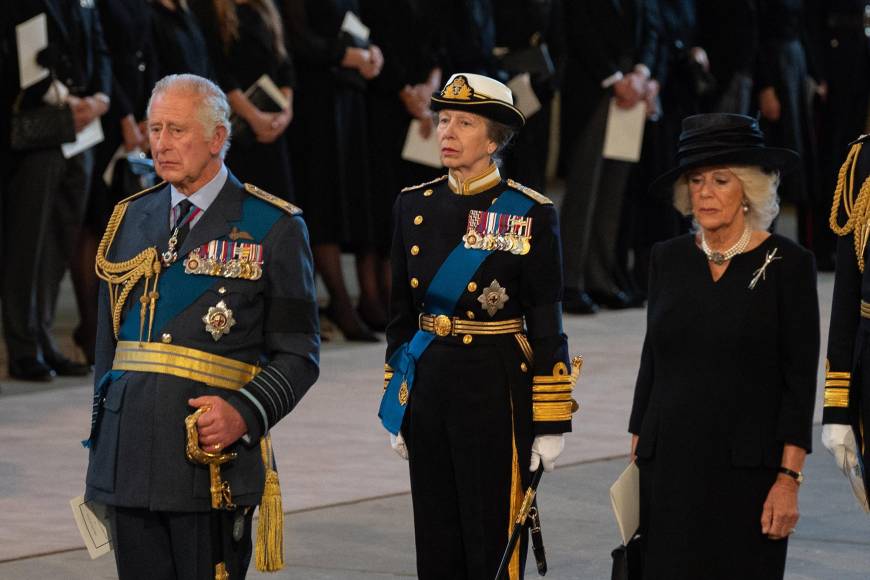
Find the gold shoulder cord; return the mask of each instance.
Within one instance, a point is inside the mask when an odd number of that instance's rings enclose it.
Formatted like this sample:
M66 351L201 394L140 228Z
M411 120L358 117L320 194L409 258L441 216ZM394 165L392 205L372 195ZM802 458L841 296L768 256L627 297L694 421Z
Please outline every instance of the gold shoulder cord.
M870 176L864 181L857 195L854 195L855 176L858 158L863 144L859 142L853 145L839 171L829 223L831 229L837 236L844 236L854 232L853 239L859 269L863 274L864 268L864 253L870 232ZM837 223L838 212L841 202L847 218L846 223L841 226ZM848 191L846 191L846 175L848 171Z
M143 293L140 299L141 308L140 315L139 342L143 341L144 327L146 312L149 312L147 340L150 342L156 303L159 296L157 289L161 265L157 249L153 247L147 248L129 260L115 263L108 260L107 255L122 221L127 208L128 203L119 203L114 209L104 234L98 246L95 264L96 275L107 283L108 287L114 337L118 338L122 311L128 297L137 283L144 277L145 281Z

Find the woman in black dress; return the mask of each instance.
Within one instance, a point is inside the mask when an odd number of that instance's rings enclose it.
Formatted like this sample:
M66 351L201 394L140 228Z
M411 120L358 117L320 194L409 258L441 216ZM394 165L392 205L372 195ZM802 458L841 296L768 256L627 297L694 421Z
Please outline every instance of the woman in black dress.
M190 73L210 79L214 79L214 72L200 22L190 9L186 0L149 0L151 11L152 46L157 62L157 79L172 74Z
M226 159L227 166L241 181L255 184L266 191L289 201L293 201L293 189L287 145L282 136L293 118L293 92L294 76L290 60L285 46L282 19L272 0L201 0L195 8L205 26L206 39L217 74L218 83L227 95L234 116L244 121L243 126L234 122L234 128L245 127L239 133L232 136L232 144ZM263 75L267 75L283 97L284 102L270 110L262 110L244 94Z
M673 186L675 207L695 220L696 232L654 246L651 258L647 331L629 426L641 482L641 534L645 555L643 579L774 579L783 578L788 537L798 520L798 492L805 455L811 450L811 431L819 347L819 316L813 255L794 243L766 230L779 210L776 192L780 172L794 167L798 160L793 151L765 147L756 119L739 115L711 114L685 118L677 156L678 166L658 179L654 186Z
M330 298L328 313L348 340L378 341L369 329L384 330L386 319L378 277L379 260L375 247L376 236L371 195L373 175L371 169L365 95L368 81L378 76L384 63L379 46L341 29L348 11L359 17L360 11L357 0L284 0L284 15L298 73L297 118L290 135L294 174L299 204L305 212L317 272L322 277ZM359 302L355 311L345 283L341 267L341 252L354 252L360 291Z

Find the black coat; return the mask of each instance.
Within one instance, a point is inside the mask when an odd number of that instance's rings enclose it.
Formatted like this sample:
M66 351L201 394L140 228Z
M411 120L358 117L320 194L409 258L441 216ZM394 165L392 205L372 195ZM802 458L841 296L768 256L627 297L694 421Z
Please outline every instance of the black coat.
M371 218L371 181L367 116L365 98L366 83L356 71L340 66L347 48L358 43L340 30L343 18L348 10L360 15L358 0L285 0L283 12L297 72L297 90L295 94L295 119L290 127L291 157L298 204L305 210L313 244L338 243L349 249L369 246L376 239Z
M153 45L156 51L158 78L171 74L189 73L215 80L215 72L209 56L208 49L200 22L191 11L180 7L173 11L168 9L156 0L151 0L151 14Z
M836 274L832 303L826 362L826 375L823 423L852 425L860 450L864 445L864 465L870 460L870 446L866 446L867 434L866 427L870 413L870 373L866 370L870 357L870 318L862 315L864 303L870 302L870 273L865 265L862 272L856 253L854 232L850 230L837 238ZM861 137L863 147L855 165L855 189L849 190L847 181L843 198L835 200L839 203L837 222L840 228L847 223L848 217L843 205L848 198L850 203L856 199L861 185L870 173L870 153L867 149L868 137ZM865 486L870 489L870 476L865 469ZM868 253L863 251L863 259L868 262Z
M137 121L143 119L150 90L158 79L157 62L152 42L151 11L148 0L99 0L98 3L105 40L111 55L113 81L112 106L115 121L131 113Z
M263 246L265 259L262 278L255 280L214 276L213 284L153 335L152 340L200 350L251 365L261 364L269 376L284 378L265 386L254 379L238 392L211 387L195 380L151 372L127 371L108 387L90 456L86 497L112 506L143 507L160 511L209 511L209 468L189 462L185 456L184 418L192 412L187 399L210 394L226 398L243 416L251 442L240 441L232 446L239 458L221 468L222 477L230 483L234 501L240 505L256 505L263 490L264 472L258 439L293 408L317 378L319 340L312 263L305 225L300 215L281 215L258 242ZM165 184L131 201L107 257L112 261L125 261L150 246L164 250L169 236L170 188ZM227 240L233 223L242 220L248 193L231 174L222 190L179 248L179 259L212 240ZM95 371L97 383L112 367L116 349L106 283L101 284ZM237 323L217 341L206 331L202 317L221 300L230 308ZM141 280L129 296L137 303L144 284ZM164 284L158 290L167 296L173 290Z
M642 64L655 72L660 32L660 20L657 2L650 0L577 0L564 2L564 27L566 38L565 75L563 89L563 145L570 145L583 128L607 90L601 87L601 82L617 72L629 73L635 65Z
M753 75L758 47L759 18L757 0L738 0L730 2L697 2L698 20L700 28L699 45L706 49L710 63L710 71L717 80L717 92L709 97L713 103L721 93L727 90L735 74Z
M645 571L651 578L687 579L780 578L785 559L785 543L768 541L758 527L764 500L777 474L786 442L810 451L819 347L819 312L813 256L793 242L774 233L753 250L735 256L720 280L713 282L706 257L696 245L694 235L685 235L654 246L651 257L647 330L628 431L639 436L637 453L641 474L641 525L647 548ZM752 288L750 282L771 254L774 258Z
M371 41L382 49L384 57L384 66L379 76L369 82L367 96L372 172L376 179L372 189L372 214L377 246L382 255L389 255L391 231L391 209L396 196L403 187L432 179L440 170L401 160L401 154L412 118L398 96L404 86L425 83L434 69L443 68L445 55L441 36L433 17L438 3L431 0L361 0L362 19L371 30Z
M48 47L38 56L38 60L51 71L55 77L67 86L73 95L86 96L100 92L112 97L112 73L110 56L104 38L98 10L95 3L69 0L24 0L12 4L12 22L19 24L40 13L47 13ZM27 88L22 104L23 108L40 105L42 97L51 82L49 78ZM4 83L9 80L18 86L17 51L13 50L12 58Z

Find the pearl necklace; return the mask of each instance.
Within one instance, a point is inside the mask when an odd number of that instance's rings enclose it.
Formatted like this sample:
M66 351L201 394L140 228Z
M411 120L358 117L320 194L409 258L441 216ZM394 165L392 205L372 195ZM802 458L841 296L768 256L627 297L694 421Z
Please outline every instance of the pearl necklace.
M704 236L703 232L701 232L701 248L709 260L717 265L721 265L735 256L745 251L750 241L752 232L751 228L747 226L740 238L734 245L723 252L714 251L708 245Z

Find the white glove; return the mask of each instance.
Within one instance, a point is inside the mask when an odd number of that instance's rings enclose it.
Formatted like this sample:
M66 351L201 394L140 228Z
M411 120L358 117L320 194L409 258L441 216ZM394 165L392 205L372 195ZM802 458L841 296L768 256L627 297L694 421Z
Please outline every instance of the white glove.
M398 435L390 434L390 441L392 449L402 458L407 461L409 456L406 444L401 432L399 432Z
M550 472L554 470L556 460L562 452L564 448L564 435L542 435L536 436L533 442L530 467L530 471L535 472L542 462L545 471Z
M838 424L824 424L822 431L822 441L824 446L834 455L837 466L849 479L854 495L865 512L870 512L870 506L867 499L861 468L857 455L857 446L852 427L848 425Z

